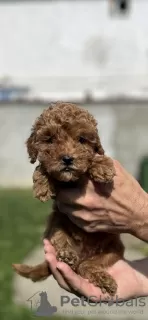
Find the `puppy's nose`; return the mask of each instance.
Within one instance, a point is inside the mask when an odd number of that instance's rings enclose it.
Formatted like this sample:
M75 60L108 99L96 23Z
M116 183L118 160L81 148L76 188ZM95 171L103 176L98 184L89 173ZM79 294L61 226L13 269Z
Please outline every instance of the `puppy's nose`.
M74 158L70 156L66 155L65 154L62 158L63 162L67 165L73 164L72 163Z

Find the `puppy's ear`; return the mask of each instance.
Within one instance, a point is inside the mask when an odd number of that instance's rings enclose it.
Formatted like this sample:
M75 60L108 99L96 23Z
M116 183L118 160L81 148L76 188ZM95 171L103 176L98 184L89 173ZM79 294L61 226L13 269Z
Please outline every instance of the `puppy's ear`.
M31 163L35 163L37 159L38 152L36 146L36 138L38 130L45 125L45 118L48 119L50 118L50 113L54 106L55 105L51 105L47 110L44 110L42 114L36 119L35 123L32 128L30 137L28 138L26 142L27 150L29 155L30 161Z
M33 128L30 136L27 140L26 142L27 150L29 155L30 161L32 164L36 162L37 156L37 150L35 145L36 139L35 129Z
M49 179L49 178L43 168L41 164L36 167L36 168L33 175L33 189L34 197L39 199L40 201L45 202L49 200L50 198L54 198L55 194L54 193L54 187L52 183Z

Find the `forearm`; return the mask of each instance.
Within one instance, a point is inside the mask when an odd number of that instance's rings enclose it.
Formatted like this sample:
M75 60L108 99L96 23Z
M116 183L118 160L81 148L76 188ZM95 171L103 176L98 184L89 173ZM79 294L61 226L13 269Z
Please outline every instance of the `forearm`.
M132 234L138 238L146 242L148 242L148 194L146 194L145 191L142 198L141 196L142 202L140 205L140 208L136 214L135 217L138 217L135 219L133 219L133 227Z

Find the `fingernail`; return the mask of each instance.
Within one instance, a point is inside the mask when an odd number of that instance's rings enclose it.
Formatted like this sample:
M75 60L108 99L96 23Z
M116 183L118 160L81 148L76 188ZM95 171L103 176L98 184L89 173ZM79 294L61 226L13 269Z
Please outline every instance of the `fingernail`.
M46 239L43 240L44 245L46 245L50 242Z

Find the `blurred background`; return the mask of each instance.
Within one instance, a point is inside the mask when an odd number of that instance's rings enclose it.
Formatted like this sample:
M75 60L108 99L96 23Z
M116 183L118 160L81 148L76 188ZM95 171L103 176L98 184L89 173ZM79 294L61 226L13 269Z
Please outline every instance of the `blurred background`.
M31 126L36 118L50 103L58 100L74 102L89 110L98 119L98 128L104 148L107 154L119 160L122 164L140 183L143 188L148 192L148 18L148 0L71 0L9 1L0 1L0 250L1 254L0 275L0 315L2 320L9 319L30 319L31 313L25 305L25 294L21 290L21 282L14 278L11 268L11 263L21 261L41 244L41 237L50 204L42 204L33 198L31 193L33 167L29 163L25 145L25 141L29 134ZM147 255L148 250L143 243L129 236L123 236L129 253L134 257ZM28 287L28 282L25 282L27 296L33 294ZM22 295L21 303L16 302L15 296ZM127 319L133 319L132 315L126 315Z

